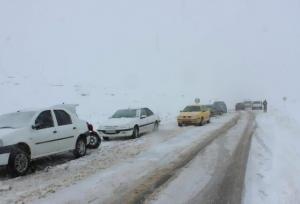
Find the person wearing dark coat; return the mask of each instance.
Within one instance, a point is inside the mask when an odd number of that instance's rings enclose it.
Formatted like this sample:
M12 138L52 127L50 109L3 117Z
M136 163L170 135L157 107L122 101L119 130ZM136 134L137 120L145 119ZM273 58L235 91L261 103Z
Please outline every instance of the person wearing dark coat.
M267 104L268 106L267 100L264 100L263 103L264 112L267 112Z

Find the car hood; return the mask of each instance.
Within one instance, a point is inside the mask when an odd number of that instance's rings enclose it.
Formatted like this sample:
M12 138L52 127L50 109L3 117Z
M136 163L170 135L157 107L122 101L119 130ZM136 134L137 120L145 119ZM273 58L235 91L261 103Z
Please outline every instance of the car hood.
M0 139L16 131L16 129L10 128L2 128L4 129L0 129Z
M111 118L105 121L105 122L100 125L102 126L121 126L128 125L137 119L135 118Z

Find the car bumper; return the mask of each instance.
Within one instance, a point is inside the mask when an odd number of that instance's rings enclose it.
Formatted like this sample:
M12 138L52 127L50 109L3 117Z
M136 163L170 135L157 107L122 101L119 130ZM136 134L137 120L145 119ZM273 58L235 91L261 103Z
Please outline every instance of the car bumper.
M5 147L0 147L0 166L3 166L8 164L9 157L11 149L11 146L3 146Z
M133 129L128 129L124 130L116 130L112 131L104 130L98 130L99 135L103 137L111 137L109 138L118 137L125 137L132 136L133 132Z
M9 154L10 153L6 153L4 154L0 154L0 166L4 166L8 164Z
M198 119L179 119L176 121L180 124L196 124L200 123L200 120Z

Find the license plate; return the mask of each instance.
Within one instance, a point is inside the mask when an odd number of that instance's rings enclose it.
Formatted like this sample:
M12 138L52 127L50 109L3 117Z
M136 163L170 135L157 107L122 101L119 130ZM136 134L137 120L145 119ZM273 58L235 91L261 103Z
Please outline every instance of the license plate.
M117 132L114 130L107 130L106 132L110 134L115 133Z

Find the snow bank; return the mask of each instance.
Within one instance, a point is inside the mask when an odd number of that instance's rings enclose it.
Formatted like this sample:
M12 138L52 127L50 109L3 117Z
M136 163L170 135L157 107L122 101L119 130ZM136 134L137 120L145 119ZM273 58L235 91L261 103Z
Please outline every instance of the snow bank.
M300 169L300 164L299 160L300 156L300 151L299 147L300 141L300 129L297 120L292 116L287 115L286 109L282 109L286 112L280 111L275 111L265 114L262 113L257 115L257 130L253 138L250 154L246 178L246 186L245 191L244 204L249 204L270 203L274 204L279 203L300 203L300 179L299 175Z

